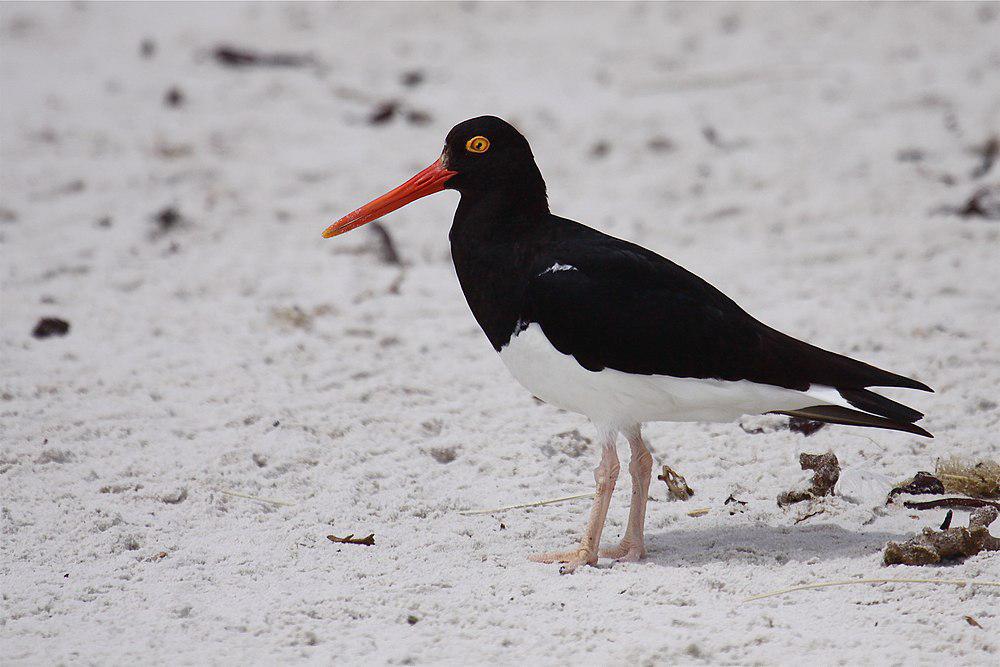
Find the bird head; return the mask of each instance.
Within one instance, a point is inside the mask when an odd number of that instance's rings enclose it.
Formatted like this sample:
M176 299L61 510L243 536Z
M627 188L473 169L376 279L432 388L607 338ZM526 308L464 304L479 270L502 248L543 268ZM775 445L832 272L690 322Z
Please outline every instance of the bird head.
M482 116L459 123L448 134L441 156L406 182L338 220L322 232L325 239L339 235L382 217L395 210L425 196L447 189L454 189L461 193L494 191L501 189L516 192L521 185L541 186L541 192L544 199L544 185L527 141L521 133L506 121L494 116Z

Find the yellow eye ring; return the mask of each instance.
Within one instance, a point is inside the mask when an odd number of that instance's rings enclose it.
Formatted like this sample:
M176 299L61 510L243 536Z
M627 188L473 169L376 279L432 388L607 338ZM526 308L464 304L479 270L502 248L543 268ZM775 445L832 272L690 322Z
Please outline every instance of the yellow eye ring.
M465 147L467 151L478 154L486 152L490 146L490 142L486 137L480 136L475 136L468 140Z

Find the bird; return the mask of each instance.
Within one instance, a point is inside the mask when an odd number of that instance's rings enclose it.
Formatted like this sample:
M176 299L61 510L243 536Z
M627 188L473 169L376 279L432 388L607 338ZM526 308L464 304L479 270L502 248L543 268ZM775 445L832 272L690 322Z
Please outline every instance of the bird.
M531 561L562 564L560 572L569 574L602 558L635 562L645 557L644 524L653 459L641 428L648 422L732 422L746 415L777 414L835 424L889 429L932 438L932 434L915 424L924 414L871 390L887 386L933 392L927 384L803 342L761 323L710 283L653 251L549 212L546 185L526 138L510 123L491 115L460 122L449 131L440 157L405 183L332 223L322 234L326 239L348 232L423 197L448 189L461 195L449 234L454 269L472 314L511 375L534 396L551 405L584 415L596 426L601 457L594 473L596 491L580 544L567 550L532 555ZM632 486L628 522L620 543L601 550L601 536L620 469L616 443L621 434L629 445Z

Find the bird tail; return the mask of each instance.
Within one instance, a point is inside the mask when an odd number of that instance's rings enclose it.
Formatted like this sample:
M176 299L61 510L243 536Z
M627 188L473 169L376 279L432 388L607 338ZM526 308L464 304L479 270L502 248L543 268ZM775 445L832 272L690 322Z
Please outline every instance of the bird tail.
M833 405L820 405L794 410L778 411L774 413L829 423L837 424L861 426L906 432L926 437L933 438L932 434L912 422L924 416L917 411L866 390L858 390L879 398L877 409L869 412ZM918 415L911 419L898 417L902 414L908 417ZM892 412L895 416L890 417L881 415Z
M853 407L868 413L872 413L891 420L911 424L921 419L924 415L919 411L887 398L867 389L838 389L838 393Z

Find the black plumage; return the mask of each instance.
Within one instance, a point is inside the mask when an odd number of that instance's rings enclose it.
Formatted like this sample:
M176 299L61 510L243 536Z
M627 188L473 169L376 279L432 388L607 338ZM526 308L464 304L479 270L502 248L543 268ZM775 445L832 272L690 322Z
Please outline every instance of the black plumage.
M449 133L440 163L450 174L442 188L459 190L461 198L449 236L455 268L472 313L497 352L507 345L513 334L536 322L555 349L571 356L584 368L596 372L607 368L632 374L754 382L803 392L815 384L835 388L855 410L842 406L809 413L811 419L897 429L930 436L912 423L924 415L867 389L871 387L898 387L932 391L926 384L800 341L759 322L711 284L653 251L548 212L545 183L524 137L502 119L486 116L462 122ZM489 137L489 150L481 155L468 150L469 137ZM347 217L337 225L355 226Z
M542 175L535 168L522 170L502 183L477 189L474 176L446 185L463 193L450 235L455 268L473 314L496 350L507 344L516 327L538 322L551 344L592 372L608 368L634 374L750 381L803 391L816 384L836 388L851 405L882 417L866 425L931 435L913 424L923 414L865 389L869 387L898 387L932 391L923 383L800 341L759 322L708 282L650 250L548 212ZM454 129L449 137L497 131L488 120L475 119ZM843 406L837 413L810 417L826 421L862 418ZM451 140L445 148L449 167L453 149ZM535 164L524 141L525 161ZM573 267L561 270L548 270L557 265Z

